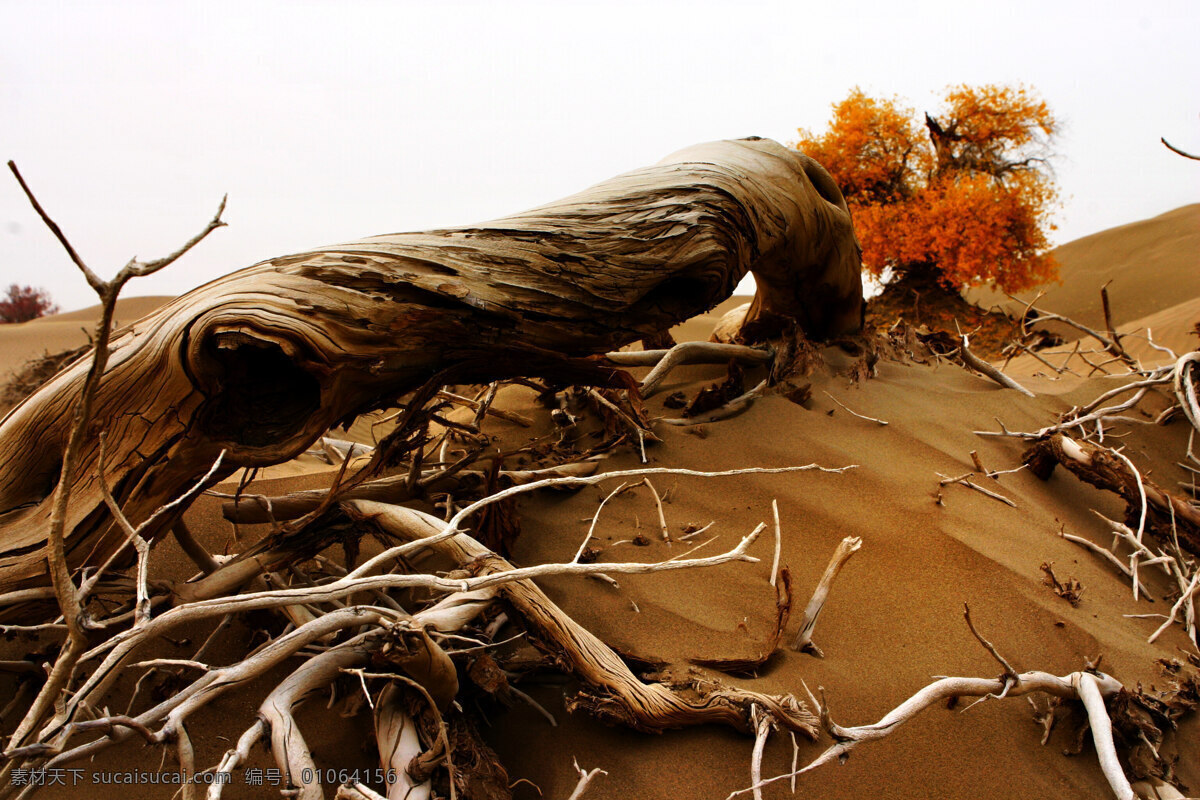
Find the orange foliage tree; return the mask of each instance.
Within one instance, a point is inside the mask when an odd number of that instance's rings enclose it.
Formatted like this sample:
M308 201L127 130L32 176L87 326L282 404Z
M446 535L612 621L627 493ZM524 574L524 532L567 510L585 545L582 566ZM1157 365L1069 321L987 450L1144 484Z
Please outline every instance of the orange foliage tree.
M922 127L914 112L892 99L870 98L857 88L835 107L829 130L819 136L801 128L796 147L825 166L840 186L851 209L862 246L864 267L878 277L892 276L956 288L989 283L1012 293L1056 279L1057 267L1047 252L1052 210L1057 206L1057 188L1048 163L1050 143L1059 125L1045 102L1025 87L961 86L947 89L943 110L936 118L926 113Z

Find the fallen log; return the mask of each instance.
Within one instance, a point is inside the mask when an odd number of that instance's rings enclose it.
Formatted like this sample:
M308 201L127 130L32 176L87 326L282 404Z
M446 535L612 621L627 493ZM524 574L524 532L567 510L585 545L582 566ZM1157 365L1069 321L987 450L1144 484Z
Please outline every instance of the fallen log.
M265 261L197 288L116 334L91 413L92 424L68 478L72 491L63 534L69 568L102 565L125 541L105 504L97 477L100 470L132 525L139 525L206 472L224 450L224 463L208 480L210 486L238 469L280 463L303 452L335 423L382 406L423 385L537 375L567 382L603 383L611 373L579 358L605 352L661 331L722 301L749 270L760 286L746 323L770 316L790 317L813 339L843 334L861 327L862 305L859 250L845 203L829 175L811 159L769 140L755 138L698 145L560 201L481 225L381 236ZM81 358L0 419L0 446L7 455L0 467L0 592L47 584L46 533L71 417L91 360ZM181 506L157 520L143 534L151 543L172 527L185 509ZM107 431L110 450L106 464L99 461L98 432Z

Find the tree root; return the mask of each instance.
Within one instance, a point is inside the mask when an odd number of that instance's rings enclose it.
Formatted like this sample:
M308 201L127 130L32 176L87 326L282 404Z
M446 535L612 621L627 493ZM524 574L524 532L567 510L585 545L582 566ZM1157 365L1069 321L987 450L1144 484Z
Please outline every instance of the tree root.
M714 721L751 733L750 710L754 703L768 710L784 727L812 736L816 733L815 718L796 698L789 696L770 696L729 687L700 688L694 700L662 684L641 682L617 654L558 608L531 580L507 581L498 591L525 620L538 645L562 661L587 687L568 703L569 708L583 708L601 718L651 733ZM415 541L435 537L442 529L442 522L412 509L364 501L350 501L350 512L383 528L390 535ZM434 543L438 551L481 576L512 571L512 566L463 533Z
M329 685L345 669L364 665L375 648L370 643L375 634L367 632L310 659L280 683L263 702L259 709L259 713L269 732L272 753L285 778L287 788L297 800L323 800L324 794L319 780L313 779L318 773L309 748L292 715L295 707L308 695Z
M1180 543L1194 555L1200 555L1200 510L1187 501L1142 478L1125 458L1109 449L1073 439L1062 433L1056 433L1037 443L1025 453L1023 460L1039 478L1048 479L1055 466L1060 464L1082 480L1098 488L1115 492L1129 504L1131 516L1136 513L1146 515L1147 522L1169 540L1173 528L1178 534Z
M316 489L269 497L245 495L222 503L222 515L229 521L240 524L254 524L292 520L303 516L318 508L330 494L330 489ZM378 479L360 484L340 495L341 500L364 499L395 503L413 498L413 486L406 475ZM594 474L599 465L598 461L581 461L539 470L503 470L499 472L498 481L501 488L529 483L552 477L585 476ZM469 470L443 476L444 470L430 470L422 473L421 493L460 492L483 488L488 479L487 470Z
M388 683L380 693L375 703L375 730L380 756L381 767L391 775L397 776L397 780L389 785L387 800L430 800L432 788L429 779L417 782L410 778L407 770L410 762L422 753L422 747L415 722L400 701L400 689L395 683Z
M611 362L623 366L653 366L652 371L641 381L640 392L643 398L648 398L656 392L667 375L676 367L688 364L725 364L732 360L744 365L764 364L772 360L773 355L770 351L742 345L704 342L684 342L666 350L656 350L608 353L605 357Z
M928 708L962 697L997 698L1042 692L1061 698L1082 700L1087 711L1100 767L1118 800L1134 800L1134 794L1118 760L1113 739L1111 719L1105 706L1105 699L1113 699L1124 688L1119 681L1103 673L1091 670L1071 673L1061 677L1038 671L1016 674L1002 659L1007 673L996 679L953 677L940 678L922 689L874 724L848 728L833 723L827 704L809 694L811 702L819 709L822 727L835 742L805 767L767 779L754 782L750 787L730 793L727 800L746 794L759 792L762 787L809 772L835 760L843 763L859 744L881 739ZM998 656L986 641L976 634L978 638Z

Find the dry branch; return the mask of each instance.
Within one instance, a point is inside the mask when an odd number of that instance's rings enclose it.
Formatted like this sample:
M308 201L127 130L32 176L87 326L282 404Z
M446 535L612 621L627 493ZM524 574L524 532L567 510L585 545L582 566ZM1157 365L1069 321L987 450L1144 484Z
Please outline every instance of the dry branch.
M772 499L772 512L774 527L774 548L769 582L772 587L775 587L778 576L782 545L782 534L777 499Z
M977 630L971 620L969 607L964 606L964 616L971 633L1003 668L1003 674L997 679L943 677L926 686L891 711L875 724L846 728L833 722L822 688L817 689L823 697L819 701L808 691L810 701L819 708L822 727L835 742L805 767L764 780L756 780L750 787L731 793L726 800L749 793L758 796L762 787L781 780L794 778L835 760L844 763L857 744L881 739L928 708L964 697L980 697L976 702L1041 692L1062 698L1080 700L1085 707L1101 770L1118 800L1134 800L1135 795L1119 762L1114 744L1112 722L1105 701L1125 692L1122 684L1114 678L1098 671L1090 662L1085 670L1060 677L1036 671L1019 674Z
M860 419L877 423L881 426L886 426L890 423L881 419L875 418L858 413L854 411L840 401L833 395L826 391L825 394L839 406L853 416Z
M636 366L654 364L654 369L641 381L640 392L644 398L652 396L672 369L685 364L726 364L732 359L744 365L750 365L767 363L774 357L770 351L741 345L704 342L685 342L666 350L608 353L606 358L616 364Z
M1107 392L1095 401L1082 409L1075 409L1068 413L1058 422L1033 432L1015 432L1007 430L1002 424L1002 433L979 431L973 433L985 436L1003 436L1036 440L1057 433L1077 428L1084 429L1086 425L1092 424L1098 427L1108 421L1143 422L1145 421L1119 416L1120 412L1136 407L1147 394L1147 387L1167 383L1170 378L1162 376L1161 371L1145 380L1129 384ZM1134 396L1118 404L1102 408L1095 408L1104 400L1134 388L1140 389Z
M935 473L942 479L938 485L943 487L952 484L958 484L972 489L1007 505L1016 509L1016 503L1009 498L985 488L969 480L975 473L968 473L954 477L948 477L941 473Z
M80 257L58 225L45 212L12 160L7 163L37 214L52 231L101 300L101 315L94 334L91 358L79 359L70 369L76 376L76 386L57 400L52 423L57 435L24 439L28 432L18 429L14 440L5 439L6 426L28 404L28 399L0 420L0 440L8 453L28 452L28 458L11 458L0 464L0 547L12 548L16 544L23 571L49 579L69 634L46 682L8 742L11 748L24 744L72 679L77 660L86 646L87 615L84 606L86 599L74 584L70 554L76 542L67 543L79 505L91 505L93 511L108 502L93 483L86 503L70 503L77 484L92 484L84 444L91 433L103 376L110 358L110 339L116 302L124 285L135 277L150 275L170 265L216 229L223 226L224 197L212 219L201 232L167 257L146 263L131 259L110 282L101 280ZM43 546L31 549L27 533L24 542L14 543L8 533L10 520L25 513L24 502L14 500L10 493L19 480L27 484L31 477L38 482L39 527L31 534ZM18 584L2 579L6 563L13 562L0 551L0 587L15 589ZM13 766L10 761L0 772L0 780L6 780ZM36 459L52 459L38 475Z
M492 404L496 398L500 385L496 381L488 386L482 401L466 398L447 391L440 392L438 396L468 406L477 412L472 424L478 430L485 416L492 416L516 424L521 427L528 428L534 423L528 418L515 412L494 408Z
M1115 795L1122 800L1134 800L1128 780L1109 753L1114 753L1111 724L1102 699L1113 696L1123 688L1120 682L1105 673L1075 672L1065 676L1055 676L1045 672L1033 671L994 679L955 677L941 678L925 687L873 724L848 728L833 723L824 704L818 702L827 731L836 742L804 768L758 782L759 787L805 773L835 760L844 761L858 744L881 739L928 708L943 704L951 698L999 696L1002 691L1012 697L1041 692L1068 699L1082 699L1084 694L1100 700L1088 705L1087 709L1102 769ZM752 791L754 786L730 794L727 800Z
M1162 624L1147 640L1152 643L1171 625L1183 610L1191 619L1185 618L1185 627L1188 631L1194 645L1198 644L1195 637L1194 600L1200 593L1200 569L1193 576L1190 583L1172 607L1166 619Z
M601 513L605 505L616 496L630 488L629 483L621 483L618 487L605 496L598 506L596 511L591 520L587 534L584 538L571 562L573 563L579 562L589 543L592 538Z
M1200 368L1200 352L1192 352L1184 355L1177 360L1172 370L1172 380L1174 391L1181 405L1185 415L1195 430L1200 433L1200 401L1197 397L1195 372Z
M606 775L607 772L599 768L595 768L589 771L586 771L579 767L576 761L574 766L580 777L573 791L567 800L579 800L585 792L593 779L599 775Z
M1168 142L1164 137L1159 137L1162 144L1175 153L1186 158L1194 160L1200 160L1200 155L1193 154L1176 147Z
M250 524L287 521L301 517L319 507L330 494L330 489L316 489L269 497L243 494L222 504L222 513L227 520L241 524ZM413 492L407 474L368 481L353 487L338 496L343 500L364 499L395 503L413 498ZM487 482L488 474L486 470L465 470L446 475L440 470L429 470L422 473L419 489L426 494L449 491L454 493L482 489ZM551 477L585 476L594 474L599 465L599 461L582 461L538 470L501 470L497 477L499 487L525 484Z
M1036 313L1038 321L1058 321L1075 328L1100 342L1107 351L1114 353L1123 352L1118 344L1104 334L1064 316L1038 308L1031 303L1026 305L1026 315L1031 311ZM1122 359L1128 366L1136 368L1137 364L1126 355ZM1018 299L1009 294L1010 299L1016 300Z
M290 795L298 800L324 800L320 782L305 782L304 777L318 774L310 749L293 717L293 710L306 696L329 685L345 669L365 664L373 651L368 639L372 634L364 634L309 659L280 683L259 706L259 714L268 729L272 753L285 778L287 789L295 791Z
M376 792L364 784L360 783L340 785L335 796L335 800L390 800L390 799ZM419 793L413 792L412 797L416 800L422 796Z
M767 381L764 380L748 391L741 395L716 408L697 416L677 418L657 418L655 422L676 426L689 426L705 424L734 416L749 407L751 403L767 389Z
M1065 533L1060 533L1061 537L1096 553L1111 563L1126 576L1137 581L1140 594L1150 599L1154 599L1142 582L1136 578L1131 568L1118 558L1110 551L1085 538Z
M374 446L361 443L326 436L322 436L318 441L321 447L321 454L328 463L335 465L347 460L370 454L374 450Z
M671 545L672 541L665 518L662 500L658 492L648 478L643 478L642 482L649 490L653 499L659 524L661 537L665 544Z
M862 542L861 537L845 537L839 544L831 558L805 610L797 637L791 645L795 651L810 652L822 658L824 653L812 642L812 634L821 611L827 599L835 578L850 557L861 548Z
M1194 555L1200 555L1200 509L1183 499L1142 478L1128 460L1113 451L1085 441L1078 441L1058 432L1040 441L1026 452L1024 460L1039 478L1048 479L1055 466L1060 464L1082 480L1098 488L1115 492L1126 501L1132 519L1139 519L1144 508L1148 524L1168 539L1176 533L1181 544Z
M751 760L751 783L754 788L754 800L762 800L761 788L757 788L761 784L762 763L765 746L771 730L772 721L769 715L764 714L757 722L755 734L755 740Z
M960 340L960 353L964 361L968 366L985 375L1003 387L1016 390L1030 397L1035 397L1033 393L1002 372L994 366L980 358L969 349L967 336L963 335Z

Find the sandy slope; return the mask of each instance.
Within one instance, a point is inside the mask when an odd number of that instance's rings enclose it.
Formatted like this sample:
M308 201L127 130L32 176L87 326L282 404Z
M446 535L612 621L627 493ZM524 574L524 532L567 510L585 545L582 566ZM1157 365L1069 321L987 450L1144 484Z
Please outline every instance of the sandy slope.
M99 305L80 310L53 315L25 323L0 325L0 383L7 382L12 372L21 368L28 360L48 353L52 354L84 345L88 342L99 316ZM114 316L117 326L133 322L157 308L171 298L163 296L119 298Z
M814 400L805 408L777 396L765 398L740 417L704 426L704 438L680 429L660 428L665 442L649 450L651 464L709 470L768 465L858 465L843 475L815 474L714 479L655 478L657 488L672 493L665 511L670 530L714 521L715 540L700 552L717 552L770 516L770 500L778 500L783 521L783 557L802 605L842 536L861 535L864 546L845 569L816 630L825 659L783 650L754 678L722 678L750 688L771 692L802 692L802 683L824 686L839 724L871 723L938 674L994 676L999 669L970 636L962 620L962 603L969 602L978 625L1017 667L1066 674L1102 652L1107 669L1129 685L1160 680L1152 661L1187 645L1178 628L1150 647L1144 640L1156 623L1122 616L1162 610L1163 603L1133 602L1128 585L1097 560L1056 535L1062 529L1108 543L1090 508L1118 517L1121 504L1061 473L1045 483L1022 471L988 484L1017 503L1016 510L957 485L943 489L943 506L935 504L939 473L955 475L971 470L971 449L992 469L1018 465L1021 443L974 436L972 429L995 429L995 416L1014 428L1033 428L1095 393L1097 380L1066 395L1025 398L955 368L883 363L878 378L859 384L827 371L813 376ZM803 795L831 798L1094 798L1108 796L1089 745L1080 757L1063 757L1072 735L1061 729L1044 748L1025 699L986 703L965 714L934 709L884 742L863 747L845 767L828 766L799 782ZM705 728L651 736L614 729L562 710L570 684L553 677L525 687L557 717L556 729L527 707L489 711L488 737L512 775L537 783L546 797L566 797L575 781L571 760L609 770L588 798L718 798L747 785L751 740L728 730ZM763 563L622 579L620 590L579 579L547 579L542 586L570 614L624 654L667 662L667 674L683 680L723 677L691 666L688 659L747 657L758 653L773 624L774 595L767 581L772 545L765 538L753 550ZM540 495L523 501L515 560L526 564L571 558L605 489L591 488L572 495ZM678 555L685 547L659 543L649 494L624 494L607 505L599 532L603 560L657 560ZM1139 429L1126 452L1165 483L1184 476L1172 462L1186 444L1185 427ZM359 729L311 722L319 764L366 765ZM216 500L204 499L188 515L194 527L217 551L231 545L229 525L219 521ZM215 702L201 729L229 733L253 720L248 699ZM1200 786L1200 721L1193 719L1182 730L1181 777ZM1084 602L1075 609L1042 584L1042 562L1085 585ZM722 368L696 366L670 379L666 391L695 391L722 376ZM270 493L322 484L328 474L265 481L256 489ZM784 737L768 747L767 773L784 771L792 755ZM501 395L502 406L534 416L530 393L515 388ZM889 421L887 428L852 417L825 395L825 391L857 411ZM529 432L501 423L491 430L508 447ZM168 542L158 564L187 572ZM638 466L631 452L605 462L608 470ZM824 744L801 743L801 760L817 756ZM654 542L640 549L627 542L640 530ZM523 783L514 797L534 799L538 794ZM649 402L652 414L661 414L661 394ZM849 359L830 349L834 365ZM1150 576L1158 597L1166 587Z
M1049 289L1045 299L1047 308L1090 325L1102 325L1103 316L1098 297L1098 288L1108 282L1114 323L1119 325L1163 310L1178 301L1200 296L1200 207L1200 203L1176 209L1153 218L1118 227L1070 242L1053 251L1062 269L1062 286Z
M664 442L647 451L653 465L707 469L804 464L858 465L842 475L812 473L701 480L663 477L653 482L672 495L665 512L671 529L714 521L715 540L700 552L714 554L769 517L771 499L778 500L783 522L783 552L801 608L840 538L861 535L864 546L843 571L815 632L826 658L778 651L756 678L722 678L766 692L803 692L802 683L824 687L836 721L846 726L873 722L936 675L996 676L998 667L971 637L962 619L962 603L970 602L977 625L1017 667L1066 674L1103 652L1105 668L1128 685L1160 681L1152 661L1187 646L1178 627L1151 646L1144 641L1157 623L1122 616L1162 611L1164 603L1133 602L1128 585L1090 554L1056 536L1061 529L1109 543L1091 508L1118 517L1121 504L1059 471L1048 483L1021 471L989 484L1017 503L1015 509L958 485L945 488L938 506L938 475L968 472L972 449L994 470L1020 464L1020 442L975 436L972 430L997 429L996 417L1013 429L1033 429L1112 385L1103 378L1052 380L1021 372L1039 397L1028 399L953 367L881 362L877 378L853 385L841 372L851 358L829 348L830 368L813 375L813 400L804 408L776 395L764 398L739 417L692 431L660 426ZM1072 734L1061 728L1044 748L1025 699L988 702L965 713L934 709L882 742L861 747L844 767L829 766L799 781L800 796L831 798L1097 798L1109 796L1089 743L1079 757L1063 756ZM718 799L749 784L750 739L729 730L702 728L651 736L610 728L562 710L571 683L552 677L524 687L556 716L556 729L530 708L489 709L486 735L510 771L518 800L567 797L576 780L571 761L606 770L586 798ZM774 595L768 583L771 541L764 538L753 550L762 563L621 579L620 590L584 579L552 579L542 585L561 606L604 640L630 655L664 661L668 674L681 679L717 677L718 673L689 665L689 658L756 655L773 624ZM591 487L576 494L531 496L520 504L523 530L514 555L521 564L568 559L578 546L603 491ZM685 547L657 541L652 503L644 490L622 495L607 506L599 532L604 560L655 560L678 555ZM1168 269L1163 280L1133 280L1159 304L1128 319L1179 350L1192 345L1183 333L1200 311L1200 287L1182 289ZM370 737L362 723L329 718L320 697L300 717L321 767L372 767ZM267 683L216 701L189 727L200 764L215 764L231 739L249 725ZM1137 427L1125 441L1128 456L1166 486L1185 476L1174 463L1187 446L1185 422ZM84 319L52 319L0 331L0 367L15 365L19 346L51 349ZM217 553L241 547L214 498L202 498L187 515L196 533ZM695 392L724 375L722 367L682 369L648 405L651 415L664 414L661 399L671 391ZM257 484L253 490L271 494L326 484L328 471L311 464ZM1200 722L1193 717L1181 729L1180 776L1195 789L1200 786ZM87 769L159 768L159 753L131 745L108 752ZM1083 603L1075 609L1042 584L1042 562L1085 585ZM253 619L224 633L211 659L232 658L258 625ZM164 542L155 555L156 572L184 577L190 569L172 542ZM151 655L187 657L210 629L199 625L181 646L162 641ZM784 771L792 757L785 737L775 737L767 749L766 774ZM498 403L531 416L538 413L527 391L509 388ZM705 338L716 313L676 330L676 337ZM492 430L509 447L530 432L499 422ZM278 797L270 787L253 789L238 781L229 797ZM854 417L837 406L826 392L860 413L888 420L886 428ZM637 466L634 454L624 451L605 463L605 470ZM815 757L829 742L800 744L801 762ZM172 789L139 787L139 797L171 797ZM625 543L639 530L651 535L648 548ZM783 787L766 790L768 799L790 796ZM122 682L128 692L140 673L132 670ZM1151 586L1160 599L1165 587L1152 573ZM260 750L251 766L273 766ZM1141 237L1140 223L1117 230ZM128 797L108 786L101 798Z
M971 430L995 428L994 416L1019 429L1040 425L1079 397L1024 399L956 369L884 364L878 378L854 387L841 377L816 376L811 408L801 408L778 396L767 398L738 419L708 426L705 440L670 429L652 457L658 463L707 469L817 462L827 466L860 465L845 475L756 476L708 482L663 478L659 486L674 486L667 519L672 526L717 520L715 550L769 517L770 499L778 499L784 523L783 561L793 572L799 597L806 598L838 541L847 534L864 537L863 550L847 565L816 633L826 659L781 651L749 686L768 691L798 691L802 681L825 687L838 723L870 723L938 674L994 676L997 667L971 638L962 620L962 603L971 603L976 621L1019 668L1068 673L1101 651L1111 670L1128 684L1158 679L1151 661L1185 645L1182 634L1148 647L1149 621L1122 618L1162 606L1132 602L1128 587L1092 557L1056 536L1060 528L1104 541L1102 527L1087 509L1118 514L1113 501L1061 474L1046 484L1022 472L990 485L1018 503L1016 510L957 485L944 490L944 507L935 504L939 472L952 476L971 470L970 450L977 450L990 468L1010 468L1019 464L1020 443L975 437ZM802 780L802 794L821 797L1064 798L1104 797L1106 790L1089 758L1063 758L1064 737L1043 749L1024 700L980 706L965 715L935 711L895 735L894 740L860 750L845 768L829 767ZM722 567L711 572L625 579L620 592L592 583L554 579L545 583L565 609L620 650L671 661L672 675L689 677L688 657L751 656L770 630L773 606L766 565ZM570 758L611 771L595 797L720 797L748 784L748 742L724 731L703 730L649 737L608 730L584 720L564 720L565 729L551 729L524 711L499 719L496 741L515 775L531 777L550 796L563 796L571 782ZM600 493L590 489L568 501L540 498L525 505L525 530L517 552L523 562L569 558ZM605 541L628 540L637 524L650 528L653 511L646 496L624 496L606 508ZM1130 454L1165 479L1183 471L1149 453L1182 453L1182 424L1134 444ZM1085 584L1085 601L1075 609L1041 584L1043 560ZM667 558L678 550L656 543L641 554L628 545L612 545L603 558ZM890 421L885 428L850 416L832 402L825 390L859 412ZM791 751L777 741L770 751L770 769L782 771ZM1184 762L1200 765L1196 722ZM700 375L716 378L719 370L695 370L691 381L671 387L695 391ZM558 689L545 688L540 695L550 708L560 705ZM823 746L803 745L801 759L813 758ZM769 564L770 546L764 541L755 552Z
M1099 291L1107 282L1114 324L1121 325L1165 310L1178 303L1200 296L1200 203L1179 208L1155 217L1110 229L1070 242L1055 249L1052 254L1060 264L1061 284L1047 286L1039 306L1093 327L1103 328L1104 320ZM988 291L977 291L968 295L972 301L986 307L994 304L1009 308L1017 307L1002 295ZM1031 301L1037 292L1019 294L1021 301Z
M1148 365L1167 361L1170 356L1153 344L1181 354L1200 346L1195 327L1200 321L1200 204L1192 204L1150 219L1107 230L1063 245L1053 252L1060 263L1062 283L1044 287L1045 296L1037 301L1040 307L1102 331L1105 325L1099 288L1107 283L1113 321L1129 354ZM1062 335L1068 344L1040 353L1057 368L1065 365L1086 374L1091 370L1077 357L1069 357L1077 339L1085 350L1097 347L1096 341L1067 325L1053 322L1038 324ZM1014 359L1005 369L1015 376L1042 375L1055 376L1060 385L1047 387L1047 391L1062 391L1064 387L1077 385L1068 375L1059 376L1036 358L1024 356ZM996 305L1018 314L1024 307L986 289L967 292L968 299L983 306ZM1037 291L1020 294L1022 301L1034 301ZM1088 354L1093 363L1103 362L1108 356Z
M1147 366L1163 364L1174 360L1172 354L1181 355L1197 348L1200 342L1195 326L1200 323L1200 296L1143 318L1121 325L1117 329L1122 338L1122 345L1128 354ZM1046 392L1060 392L1065 387L1077 387L1079 375L1100 374L1099 370L1094 371L1074 353L1077 343L1081 350L1089 350L1088 359L1098 366L1110 360L1112 355L1099 352L1100 344L1090 337L1085 337L1079 342L1069 341L1064 345L1038 352L1041 359L1028 355L1018 357L1005 367L1005 372L1013 376L1041 376L1050 378L1057 383L1045 387ZM1067 367L1070 371L1061 375L1045 363L1047 361L1055 368ZM1106 368L1119 372L1119 366Z

